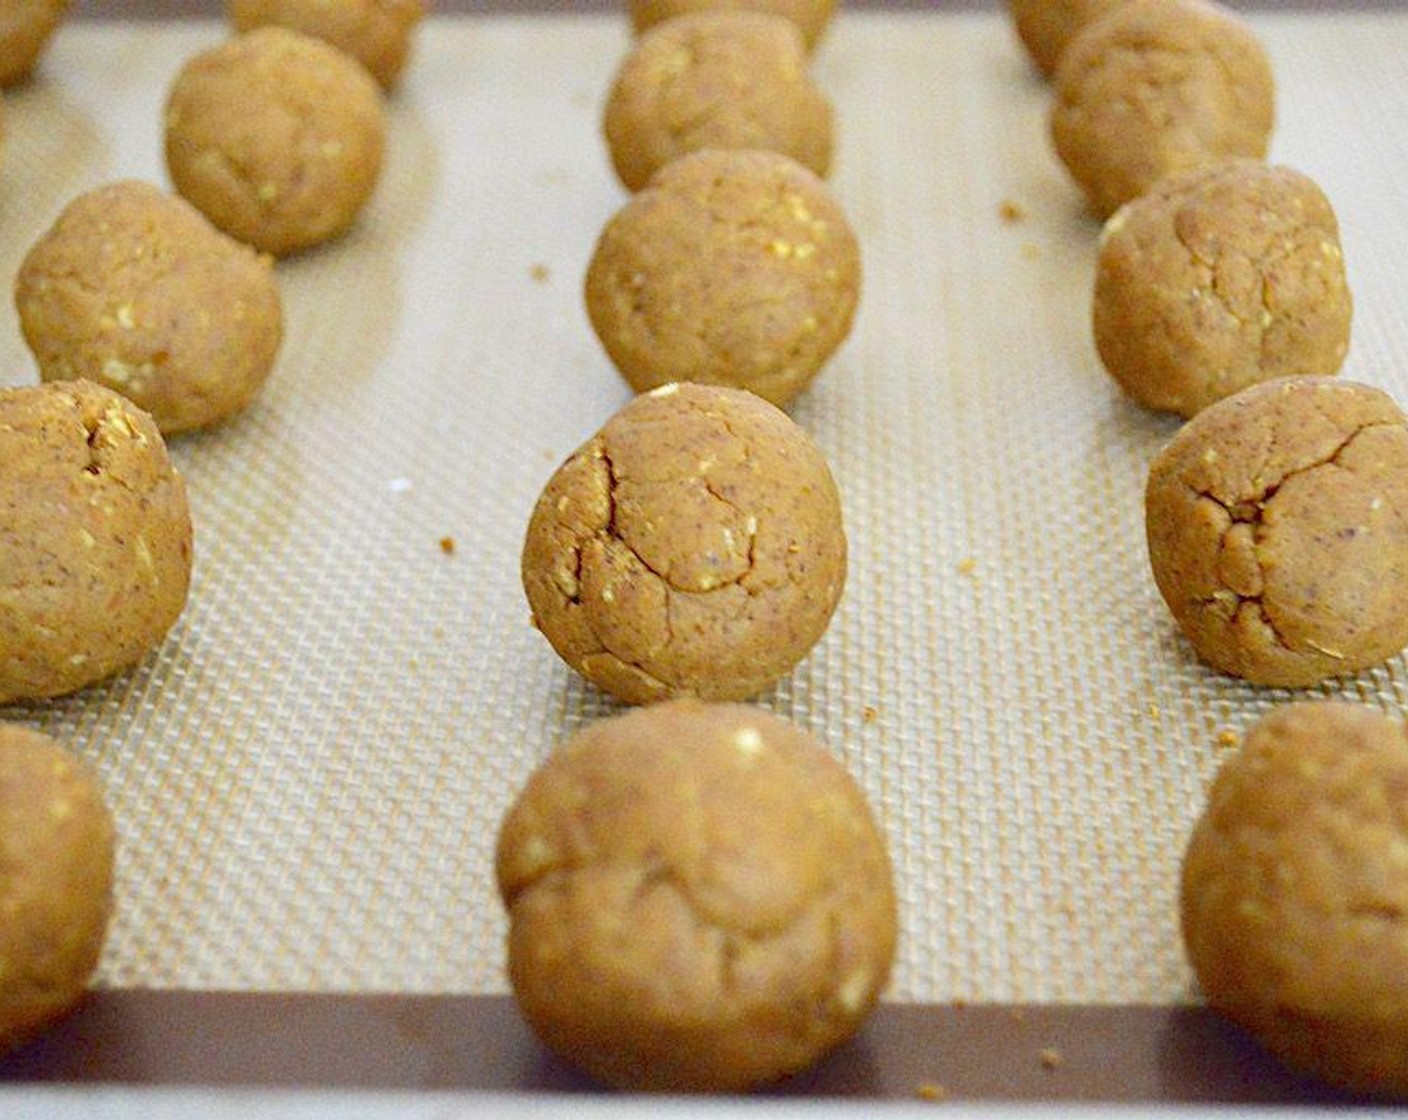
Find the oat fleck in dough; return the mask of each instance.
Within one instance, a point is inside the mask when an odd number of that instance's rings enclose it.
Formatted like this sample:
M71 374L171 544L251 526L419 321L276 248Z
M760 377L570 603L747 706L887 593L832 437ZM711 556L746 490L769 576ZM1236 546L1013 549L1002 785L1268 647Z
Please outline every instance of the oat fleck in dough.
M14 1047L72 1008L79 1001L99 960L111 910L115 829L97 780L86 767L47 736L15 724L0 724L0 847L4 868L0 883L0 1052Z
M615 170L626 188L639 191L658 169L684 153L707 149L756 148L784 153L823 177L829 171L832 147L832 109L809 75L803 42L794 25L780 17L723 10L676 17L646 32L618 70L604 112L604 129Z
M519 1006L540 1037L557 1052L606 1084L633 1089L718 1091L743 1089L800 1070L855 1032L873 1007L889 976L896 940L896 902L886 845L860 790L841 765L799 728L751 707L678 701L596 723L574 737L533 775L503 823L497 847L497 879L509 916L509 975Z
M586 306L596 334L625 379L638 392L671 382L693 381L745 388L781 406L803 391L849 333L859 293L861 265L858 244L844 214L816 175L784 155L770 152L708 150L680 157L665 167L605 227L586 273Z
M189 59L172 85L165 115L165 157L175 188L226 233L278 257L330 240L348 230L372 193L381 169L385 129L382 92L366 70L347 54L318 39L279 27L262 27Z
M68 9L68 0L0 0L0 86L9 87L27 80L54 32L62 21Z
M328 42L355 58L370 72L384 90L392 90L397 84L409 56L413 31L424 14L424 0L226 0L229 17L236 31L243 32L270 25L281 26Z
M1208 1004L1245 1027L1286 1065L1359 1093L1408 1098L1408 738L1400 721L1359 705L1324 701L1285 705L1264 718L1250 731L1244 748L1224 763L1186 851L1182 872L1181 913L1184 945Z
M1146 489L1146 529L1153 574L1164 599L1200 658L1215 668L1258 684L1301 688L1378 664L1408 644L1408 431L1402 411L1385 393L1367 386L1325 378L1296 378L1258 384L1207 408L1188 423L1153 460Z
M69 693L134 664L159 642L178 617L186 599L191 563L191 526L184 483L171 464L154 421L123 397L89 382L75 381L0 390L0 569L0 704Z
M1018 37L1034 65L1042 75L1049 76L1053 73L1069 41L1082 28L1124 0L1006 0Z
M785 18L797 26L803 37L808 50L814 49L827 28L836 8L836 0L627 0L627 7L635 32L641 33L658 23L685 14L706 11L753 11Z
M634 399L566 461L545 487L531 518L522 558L522 577L535 623L565 661L603 689L630 703L648 703L683 694L710 699L743 699L765 690L804 657L824 632L842 593L846 570L846 545L837 490L823 456L803 430L777 409L744 391L680 384Z
M1274 121L1274 82L1269 60L1254 32L1226 9L1203 0L1127 0L1084 27L1068 45L1056 72L1050 127L1057 152L1101 219L1166 176L1187 172L1226 157L1265 158Z
M122 393L152 415L164 435L210 425L243 408L261 387L273 366L282 338L282 307L271 259L216 230L194 207L143 182L125 181L98 188L73 200L27 254L18 276L15 295L21 326L45 381L85 378Z
M1191 416L1212 403L1257 382L1293 375L1333 375L1339 371L1349 347L1352 307L1335 214L1324 194L1309 178L1291 169L1236 159L1159 182L1148 193L1122 207L1106 224L1099 252L1093 298L1093 329L1097 349L1107 370L1131 397L1149 407Z

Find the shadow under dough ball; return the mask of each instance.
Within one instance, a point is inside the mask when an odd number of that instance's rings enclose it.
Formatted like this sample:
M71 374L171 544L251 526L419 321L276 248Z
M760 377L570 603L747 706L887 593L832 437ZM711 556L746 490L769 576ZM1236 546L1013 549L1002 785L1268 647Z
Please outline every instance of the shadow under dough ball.
M68 8L68 0L5 0L0 5L0 87L10 87L28 79L51 37L65 16Z
M16 281L15 300L23 333L45 380L89 379L125 395L151 415L164 435L214 424L246 406L270 374L282 339L282 307L271 259L215 229L193 206L146 183L127 180L95 189L70 202L25 257Z
M425 12L425 0L226 0L230 21L238 33L269 25L280 26L326 41L357 59L386 91L396 87L410 52L412 33Z
M802 40L794 25L779 17L747 12L722 11L676 17L647 31L622 63L607 99L603 124L614 168L626 188L639 191L659 168L683 154L704 149L763 149L788 155L822 177L829 171L832 147L832 113L830 104L810 78Z
M1323 701L1282 706L1251 728L1242 750L1223 764L1185 852L1181 891L1182 935L1189 959L1209 1005L1245 1027L1284 1064L1357 1093L1408 1098L1408 744L1403 723L1364 706Z
M1260 383L1210 406L1187 423L1152 462L1145 494L1146 533L1153 574L1164 600L1200 658L1214 668L1262 685L1305 687L1381 663L1408 644L1408 427L1395 401L1375 388L1329 378L1296 378Z
M685 14L708 11L750 11L783 17L796 25L802 35L808 50L814 49L830 23L836 8L836 0L627 0L627 8L635 32L640 33L661 22Z
M279 257L330 240L350 228L374 189L382 163L386 119L381 91L364 67L342 51L318 39L279 27L264 27L246 33L190 59L176 77L169 94L165 117L165 158L175 188L221 230L265 252Z
M1068 43L1080 29L1123 0L1007 0L1007 4L1018 38L1032 62L1043 76L1050 76L1054 71Z
M1256 35L1230 11L1206 0L1126 0L1081 29L1068 45L1056 70L1050 127L1057 153L1085 194L1093 211L1102 219L1164 177L1189 171L1226 157L1265 158L1274 122L1275 86L1269 60Z
M822 636L842 593L846 571L846 545L837 490L823 455L803 430L779 410L745 391L679 384L634 399L564 463L546 485L532 514L522 556L522 578L535 624L565 661L597 685L628 703L650 703L671 697L742 699L763 691L798 663Z
M496 859L497 881L509 915L508 971L519 1008L540 1037L559 1054L606 1084L638 1090L735 1091L801 1070L856 1031L886 984L896 943L896 900L885 842L858 787L838 762L799 728L754 708L681 701L639 710L591 725L562 747L532 776L501 826Z
M0 850L5 856L0 879L0 963L0 1053L22 1043L69 1010L80 1000L98 963L111 911L115 828L98 783L87 767L48 737L16 724L0 724Z
M1092 304L1094 339L1104 366L1127 393L1145 406L1191 416L1212 403L1257 382L1285 376L1336 374L1349 348L1352 308L1336 217L1326 197L1308 177L1289 169L1236 159L1162 181L1112 215L1102 233Z
M184 483L170 462L161 435L149 416L118 394L88 382L76 381L0 390L0 526L0 567L5 579L0 600L0 704L69 693L134 664L158 644L179 616L186 600L192 557L192 531Z
M859 246L844 214L816 175L787 157L773 152L707 150L683 156L664 167L609 221L597 243L586 277L585 300L594 331L625 380L638 392L668 383L690 381L740 387L782 406L806 388L849 333L859 295L861 272Z

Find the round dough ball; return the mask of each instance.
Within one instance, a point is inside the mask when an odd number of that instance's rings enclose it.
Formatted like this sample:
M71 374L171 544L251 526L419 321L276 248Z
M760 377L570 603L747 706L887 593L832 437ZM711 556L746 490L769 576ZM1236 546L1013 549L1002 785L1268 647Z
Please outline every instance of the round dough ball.
M69 693L135 663L160 641L178 617L186 600L192 557L192 532L184 483L172 465L154 421L122 396L85 381L0 390L0 527L0 570L5 573L0 605L0 704Z
M166 108L165 151L167 166L176 189L224 232L277 257L327 241L347 231L371 195L381 168L386 123L381 92L366 70L347 54L320 40L279 27L261 27L189 59L173 83Z
M823 176L829 170L832 146L832 110L808 74L803 42L794 25L780 17L748 12L722 11L679 16L646 31L619 69L605 108L604 128L615 170L626 188L639 191L659 168L685 153L706 149L753 148L781 152Z
M1165 176L1187 172L1225 157L1265 158L1274 121L1274 81L1268 57L1254 33L1228 10L1203 0L1127 0L1087 25L1071 40L1057 68L1050 124L1056 151L1102 219Z
M847 553L838 494L825 459L806 433L782 412L744 391L680 384L637 397L569 458L547 484L530 519L522 557L522 579L536 625L566 662L600 687L628 703L647 703L678 696L740 700L765 690L804 657L823 634L843 591Z
M754 11L786 18L798 27L808 50L813 49L824 33L835 11L837 0L627 0L627 7L635 32L641 33L658 23L681 15L705 11Z
M68 9L68 0L0 0L0 86L9 87L20 83L29 78L37 61L53 33L62 21Z
M497 878L509 914L508 971L520 1010L546 1044L602 1082L625 1088L676 1091L741 1089L800 1070L855 1033L887 982L896 943L896 902L886 845L860 790L841 765L802 730L752 707L679 701L601 721L580 732L533 775L503 823L497 847Z
M45 380L89 379L122 393L150 414L164 434L210 425L243 408L267 378L282 340L282 308L270 258L219 232L192 206L143 182L125 181L98 188L73 200L27 254L17 278L15 298L23 332Z
M770 152L709 150L683 156L662 168L645 188L610 220L598 242L586 276L585 297L592 325L607 352L633 390L644 391L667 383L689 381L741 387L782 406L806 387L850 331L859 292L861 267L858 244L842 211L815 174L785 156Z
M425 11L424 0L227 0L228 15L238 33L270 25L285 27L330 43L358 60L386 91L395 88L410 51L412 33Z
M1159 182L1149 192L1125 205L1108 221L1102 235L1093 296L1093 335L1104 366L1129 395L1146 406L1188 416L1256 382L1294 375L1333 375L1339 371L1349 346L1352 309L1335 214L1320 188L1298 171L1237 159Z
M16 724L0 724L0 848L5 870L0 879L0 957L0 1049L12 1048L70 1009L79 1001L99 960L111 909L115 829L96 777L50 738Z
M1055 69L1068 43L1079 30L1124 0L1006 0L1019 39L1033 63L1043 75L1050 76Z
M1298 378L1261 383L1213 405L1187 423L1152 462L1146 490L1146 527L1152 571L1161 594L1200 658L1212 666L1257 684L1302 687L1378 664L1408 645L1408 521L1408 428L1400 408L1380 390L1327 378Z
M1241 752L1224 763L1188 846L1182 870L1181 911L1185 949L1209 1004L1245 1027L1285 1064L1360 1093L1408 1097L1408 852L1408 738L1401 723L1365 707L1335 701L1285 705L1253 727Z

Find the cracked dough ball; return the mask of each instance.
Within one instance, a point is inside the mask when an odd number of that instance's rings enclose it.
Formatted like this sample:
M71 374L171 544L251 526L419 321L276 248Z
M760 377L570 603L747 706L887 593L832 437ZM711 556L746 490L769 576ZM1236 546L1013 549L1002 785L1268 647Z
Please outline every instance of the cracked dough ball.
M587 310L598 337L627 382L638 392L672 382L692 381L744 388L782 406L804 389L850 332L860 286L860 250L845 216L816 175L787 157L773 152L706 150L681 157L662 168L645 188L611 219L600 237L588 269L585 290Z
M750 11L783 17L798 27L808 51L814 48L827 28L836 8L836 0L627 0L627 7L635 32L640 33L657 24L681 15L709 11Z
M165 157L175 188L223 231L271 255L283 256L337 237L350 227L372 193L381 169L386 119L381 91L364 67L342 51L318 39L279 27L263 27L243 34L188 60L171 87L166 110Z
M99 188L72 201L28 253L17 278L15 298L23 332L45 380L90 379L123 394L151 414L164 435L214 424L244 407L263 384L273 365L282 337L282 306L270 259L215 229L194 207L147 184L127 180Z
M764 691L802 659L822 636L842 593L846 570L846 545L837 490L823 455L802 429L777 409L744 391L679 384L634 399L565 462L545 487L530 520L522 558L522 577L535 624L567 663L600 687L631 704L689 695L710 699L742 699Z
M0 390L0 564L0 704L69 693L134 664L159 643L180 614L186 598L192 558L192 532L184 483L172 465L154 421L122 396L89 382L75 381Z
M1104 226L1092 299L1094 338L1104 366L1129 395L1146 406L1191 416L1212 403L1256 382L1293 375L1333 375L1339 371L1349 346L1352 307L1334 212L1321 190L1300 172L1240 159L1158 182L1149 192L1122 207Z
M72 1008L80 999L99 960L111 909L115 829L98 783L87 767L46 736L15 724L0 724L0 849L5 873L0 874L0 943L0 1051L15 1046Z
M1367 386L1323 378L1295 378L1258 384L1207 408L1190 421L1153 460L1146 489L1146 528L1152 570L1160 592L1200 658L1215 668L1258 684L1300 688L1381 663L1408 644L1408 430L1403 412L1385 393Z
M678 16L645 32L618 72L605 108L604 127L615 171L628 190L640 190L658 169L684 153L707 149L763 149L784 153L823 177L829 170L832 146L832 113L830 104L809 77L803 42L794 24L780 17L736 10Z
M62 21L68 9L68 0L0 0L0 86L9 87L27 80L53 33Z
M326 41L357 59L386 91L395 87L409 54L412 33L425 11L424 0L226 0L230 19L238 33L269 25L280 26Z
M1310 702L1281 707L1254 725L1241 752L1224 763L1188 845L1182 872L1181 911L1185 948L1209 1004L1246 1028L1285 1064L1360 1093L1408 1097L1408 743L1403 724L1365 707L1337 702Z
M896 902L886 844L858 787L840 764L799 728L751 707L679 701L596 723L574 737L534 774L503 823L497 847L497 878L509 914L508 969L520 1009L541 1038L557 1052L608 1085L651 1090L738 1090L798 1071L856 1032L886 983L896 943Z
M1228 10L1203 0L1126 0L1083 28L1068 45L1057 68L1050 124L1057 153L1102 219L1165 176L1187 172L1226 157L1265 158L1274 121L1274 82L1269 60L1254 33Z
M1043 75L1050 76L1055 69L1068 43L1079 30L1124 0L1006 0L1019 39L1033 63Z

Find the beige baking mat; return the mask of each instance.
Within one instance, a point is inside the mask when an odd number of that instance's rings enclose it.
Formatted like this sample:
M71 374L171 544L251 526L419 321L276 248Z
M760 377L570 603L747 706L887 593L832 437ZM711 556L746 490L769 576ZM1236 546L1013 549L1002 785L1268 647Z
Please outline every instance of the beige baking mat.
M290 330L280 365L259 401L234 424L175 443L197 518L197 567L188 609L162 649L137 670L68 700L3 712L56 734L99 765L121 826L120 902L100 978L112 985L500 993L503 923L491 880L496 823L529 772L564 736L613 706L567 671L530 627L516 572L522 532L536 494L557 463L628 398L585 321L579 287L596 233L624 197L610 176L597 129L598 105L627 40L621 19L596 17L438 19L425 26L409 81L392 105L389 167L365 222L343 243L279 266ZM863 242L867 280L854 336L794 414L827 451L843 491L853 560L846 596L825 641L763 704L815 729L864 783L889 833L903 898L903 941L891 998L1174 1003L1191 995L1173 916L1178 853L1220 752L1217 739L1287 697L1202 671L1174 630L1146 571L1140 500L1146 461L1175 425L1122 402L1096 362L1087 321L1094 234L1044 140L1045 89L1030 75L997 13L846 14L816 61L842 126L836 188ZM1358 316L1347 373L1408 397L1408 12L1252 15L1281 76L1282 103L1274 156L1315 176L1339 208ZM129 174L160 180L160 100L181 59L223 35L208 24L66 26L33 86L6 98L10 134L0 184L0 268L12 275L26 247L72 193ZM1403 704L1408 675L1401 659L1335 689L1389 708ZM0 312L3 382L34 379L8 300ZM998 216L1004 200L1022 207L1022 221Z

